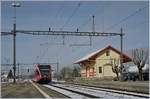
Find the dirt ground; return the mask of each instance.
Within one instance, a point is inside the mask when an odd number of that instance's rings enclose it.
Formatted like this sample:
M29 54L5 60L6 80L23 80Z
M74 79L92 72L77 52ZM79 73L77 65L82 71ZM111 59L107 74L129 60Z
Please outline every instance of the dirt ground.
M15 83L17 84L9 83L1 84L1 94L2 98L45 98L43 96L31 83L27 82L25 83Z
M86 81L81 81L69 82L71 83L85 85L93 86L111 89L121 90L125 91L129 91L133 92L142 93L149 94L149 82L147 81L141 81L143 82L139 81L134 82L132 81L128 81L124 82L118 81L94 81L90 80L92 81L87 80L89 81L84 80Z

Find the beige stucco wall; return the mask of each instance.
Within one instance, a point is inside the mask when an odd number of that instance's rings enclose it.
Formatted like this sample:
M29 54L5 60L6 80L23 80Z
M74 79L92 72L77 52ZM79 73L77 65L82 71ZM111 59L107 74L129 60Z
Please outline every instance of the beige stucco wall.
M91 62L91 63L88 62L84 64L86 65L82 67L81 72L81 76L83 77L93 77L94 75L92 76L92 74L93 72L96 72L96 68L95 67L95 63ZM96 75L96 73L95 73L95 77Z
M89 64L90 63L84 64L86 65L82 68L81 73L82 73L86 74L85 73L88 75L86 77L90 77L92 76L89 76L89 73L93 71L93 66L94 68L95 73L96 71L96 75L93 77L106 77L111 76L112 77L116 77L116 75L114 72L113 74L112 67L111 65L105 65L111 63L111 59L120 59L120 55L112 50L110 48L109 52L110 50L110 55L108 56L106 56L106 52L102 53L97 56L96 60L91 60L94 61L95 61L95 63ZM102 73L99 73L99 67L102 67ZM86 68L87 68L87 72L86 73ZM119 64L120 66L120 62L119 60Z
M86 67L84 65L81 69L81 77L86 77Z
M96 59L96 72L97 70L96 75L98 77L104 77L110 75L113 77L117 76L116 75L115 72L114 74L110 65L104 65L107 64L111 63L111 59L120 59L120 55L112 50L108 50L110 51L110 55L108 56L106 56L106 53L104 53L100 55L98 55L98 57ZM99 67L102 67L102 73L99 73ZM108 73L110 74L105 74L107 73ZM119 63L120 65L120 62ZM105 70L105 73L104 72Z

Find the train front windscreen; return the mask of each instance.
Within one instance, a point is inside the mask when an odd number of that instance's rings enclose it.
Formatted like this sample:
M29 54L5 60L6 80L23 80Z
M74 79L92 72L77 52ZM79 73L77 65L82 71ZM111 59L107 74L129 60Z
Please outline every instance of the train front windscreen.
M42 76L48 76L49 75L49 71L50 67L49 65L39 65L40 73L41 71Z

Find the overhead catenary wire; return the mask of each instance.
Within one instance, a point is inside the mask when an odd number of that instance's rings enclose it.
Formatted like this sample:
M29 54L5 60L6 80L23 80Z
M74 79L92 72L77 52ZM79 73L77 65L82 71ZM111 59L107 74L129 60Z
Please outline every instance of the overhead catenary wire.
M117 26L123 22L124 22L134 16L138 13L142 11L143 10L149 6L145 6L145 7L140 8L131 14L121 20L113 25L107 28L106 30L109 30Z
M46 51L43 51L42 55L40 55L36 56L35 61L36 62L37 61L41 61L42 59L42 57L44 57L46 53L47 51L48 53L48 47L44 50ZM40 46L42 46L41 43Z
M81 4L81 2L79 2L77 6L74 10L70 17L68 19L63 25L60 29L61 30L63 30L65 26L67 26L70 21L77 11ZM62 44L65 45L65 36L62 36L63 42Z
M48 52L48 46L45 51L43 53L39 60L39 61L43 61L42 60L45 56L46 52Z
M92 46L92 38L89 34L90 43L88 44L72 44L69 46ZM92 19L93 19L92 22L92 33L95 33L95 21L94 20L95 16L93 14ZM77 33L79 31L78 27L77 29ZM91 18L90 19L91 21ZM88 20L88 22L89 22L89 21Z
M61 14L61 11L64 7L61 5L60 5L57 12L56 13L55 17L58 18L59 14L60 12Z
M67 26L70 21L77 11L81 5L81 2L79 2L77 6L69 17L67 21L65 22L61 28L62 31L66 25Z
M117 26L123 22L127 21L129 19L134 16L138 13L142 11L148 7L150 7L148 5L141 8L139 8L139 9L135 11L131 14L125 17L121 20L113 25L105 29L105 30L109 30L112 29ZM108 37L111 38L111 36ZM140 23L141 24L144 22ZM97 43L96 41L95 43ZM130 28L130 27L129 26L129 28Z
M93 14L92 19L91 17L86 21L83 23L77 28L79 32L79 29L84 28L86 26L87 26L88 23L93 19L94 21L94 17L96 16L94 16L97 11L96 9ZM92 38L93 37L89 36L90 41L89 42L91 43L87 44L71 44L71 46L91 46L92 44ZM95 30L95 24L93 20L92 25L92 31L94 34ZM98 8L98 10L99 10L99 9Z
M54 22L58 22L59 20L58 19L60 19L63 15L62 15L63 13L62 13L64 8L63 6L63 4L60 3L58 10L56 11L55 18L56 20L53 20ZM52 27L54 29L54 27ZM53 24L50 24L53 25ZM62 14L61 13L62 13ZM61 14L61 15L60 15Z
M102 10L102 15L103 13L102 20L103 18L102 23L102 31L104 34L104 12L105 6L103 4L102 9L97 8L95 11L93 11L92 15L97 15L97 11L101 12L99 11ZM80 30L84 28L91 22L93 18L91 16L91 12L90 14L90 18L80 25L79 28ZM91 46L92 44L92 39L91 38L93 37L89 36L90 42L90 44L85 44L86 46ZM95 24L95 22L92 27L94 27L94 29L91 30L95 32ZM111 1L109 5L110 7L111 3ZM79 45L80 46L78 43L76 46ZM81 45L82 45L82 44L81 43ZM84 45L84 44L83 44L83 45Z
M81 28L85 28L83 27L87 26L87 24L92 20L91 16L90 18L80 25L80 26L77 28L81 30Z
M90 17L80 25L79 27L80 31L82 27L83 29L86 25L87 27L87 23L88 25L91 20L92 22L92 18L91 15L95 15L95 17L98 13L96 12L99 12L104 9L105 8L103 4L102 9L100 9L98 8L102 6L100 6L97 8L95 8L97 9L89 13L91 14L87 15ZM111 1L110 3L109 7L111 5ZM103 12L104 11L102 11L102 12Z

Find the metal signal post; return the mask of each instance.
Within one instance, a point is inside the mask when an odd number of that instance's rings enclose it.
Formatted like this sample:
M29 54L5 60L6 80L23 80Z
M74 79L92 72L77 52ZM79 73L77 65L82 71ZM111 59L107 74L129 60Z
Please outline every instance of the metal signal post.
M14 73L13 71L14 75L13 78L14 76L14 83L16 83L16 7L20 7L20 4L15 2L13 4L12 2L12 7L14 7L14 17L13 30L13 34L12 32L13 36L13 67Z
M120 51L121 49L120 60L121 70L120 75L121 73L121 79L122 81L123 71L123 67L124 69L123 64L123 29L121 28L120 41Z

